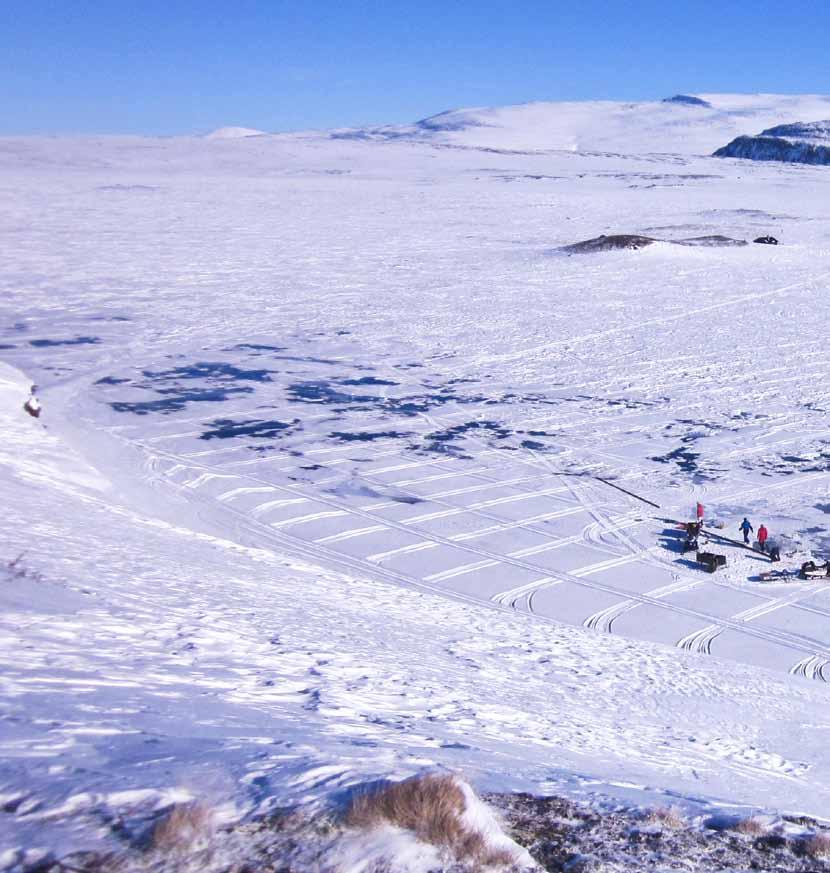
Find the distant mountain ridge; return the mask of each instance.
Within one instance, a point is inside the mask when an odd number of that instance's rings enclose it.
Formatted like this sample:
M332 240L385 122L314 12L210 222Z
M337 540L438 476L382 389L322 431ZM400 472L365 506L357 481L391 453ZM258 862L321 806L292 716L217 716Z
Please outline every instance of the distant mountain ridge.
M429 143L436 146L510 152L578 151L635 154L661 153L706 155L733 139L784 125L811 125L814 133L820 131L830 115L830 95L789 95L681 94L658 101L631 103L604 101L580 102L537 102L501 107L480 107L445 111L408 124L382 125L327 131L325 135L334 139L370 141L408 141Z

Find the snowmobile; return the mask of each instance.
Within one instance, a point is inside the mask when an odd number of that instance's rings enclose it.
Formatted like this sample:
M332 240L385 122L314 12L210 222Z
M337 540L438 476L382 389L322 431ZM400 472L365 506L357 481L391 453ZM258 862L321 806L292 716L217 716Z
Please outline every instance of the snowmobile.
M701 526L700 522L689 522L684 525L686 534L682 548L683 553L691 551L697 552L699 548L698 538Z
M811 560L803 563L799 572L800 579L817 579L830 577L830 560L823 563L817 563Z

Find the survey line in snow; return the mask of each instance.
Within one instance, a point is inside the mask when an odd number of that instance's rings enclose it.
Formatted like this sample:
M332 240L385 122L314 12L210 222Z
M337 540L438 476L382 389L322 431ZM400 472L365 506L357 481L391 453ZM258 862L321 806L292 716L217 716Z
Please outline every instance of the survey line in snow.
M448 539L434 535L424 538L425 543L430 541L459 548L485 559L493 559L508 566L515 566L535 573L544 574L578 585L667 610L749 635L765 641L774 642L807 653L816 654L816 648L805 644L799 637L782 631L762 630L734 620L719 618L698 610L667 603L661 599L619 590L611 585L600 583L590 577L581 577L563 571L540 567L531 563L455 543ZM372 575L375 569L382 570L385 575L389 568L358 559L354 559L320 545L280 532L281 536L290 537L290 541L302 542L304 554L315 553L320 557L334 560L345 556L350 567L359 566L362 572ZM435 586L423 580L393 571L396 577L408 580L409 584L426 587L430 590L439 591L448 596L455 596L458 592ZM330 500L326 500L334 507L350 514L373 518L370 514L354 508L349 508ZM227 509L258 529L260 525L248 516L226 505ZM478 603L485 603L489 601L464 595L463 599ZM279 487L290 493L301 493L299 489L284 485ZM387 526L407 530L404 526L390 520ZM830 658L830 651L819 648L818 654ZM190 489L188 493L199 495L197 491ZM278 533L271 528L267 528L273 533Z

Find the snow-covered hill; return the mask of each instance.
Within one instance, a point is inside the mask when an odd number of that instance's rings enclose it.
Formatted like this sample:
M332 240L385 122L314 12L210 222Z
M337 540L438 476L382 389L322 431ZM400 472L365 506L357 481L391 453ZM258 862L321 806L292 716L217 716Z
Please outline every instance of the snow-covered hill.
M510 151L537 151L559 150L588 152L708 154L737 136L752 134L762 128L794 121L816 121L826 119L830 111L830 96L817 96L701 94L692 99L634 103L596 102L539 102L506 107L467 109L444 112L413 124L338 131L333 136L374 139L404 139L471 148L487 148Z

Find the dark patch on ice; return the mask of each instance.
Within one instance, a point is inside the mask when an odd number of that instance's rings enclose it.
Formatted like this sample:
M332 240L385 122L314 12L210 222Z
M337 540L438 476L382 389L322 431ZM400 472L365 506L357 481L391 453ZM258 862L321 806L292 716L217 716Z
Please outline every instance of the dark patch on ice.
M330 383L323 381L310 381L295 383L288 386L287 391L290 400L296 402L320 403L325 404L349 404L374 403L381 402L382 398L374 395L348 394L331 387Z
M249 387L234 387L184 390L178 388L156 389L157 393L173 395L159 400L131 402L113 402L109 404L116 412L129 412L139 415L154 413L167 414L182 410L191 402L223 402L229 399L229 395L247 394L252 393L253 389Z
M411 437L413 432L382 431L384 432L331 432L330 437L346 442L369 442L380 439L390 439Z
M523 440L520 445L524 448L532 450L543 450L546 448L544 444L533 440Z
M246 436L259 439L272 438L282 435L284 431L291 429L299 423L296 419L290 423L274 420L246 420L238 421L231 419L217 419L209 423L213 428L201 434L199 438L203 440L236 438L242 436Z
M383 397L372 394L347 393L334 386L344 383L331 383L324 381L307 381L288 385L287 391L290 401L332 405L339 408L334 411L368 411L373 410L383 413L395 414L411 417L451 402L462 404L487 402L487 398L480 396L470 396L458 395L450 388L439 389L438 393L400 397Z
M698 463L700 457L700 453L694 452L684 446L682 446L662 456L653 456L651 460L661 463L667 464L672 463L676 464L680 470L692 476L695 482L699 482L709 480L716 478L709 473L702 471Z
M368 385L383 386L398 386L400 383L371 376L365 376L357 379L347 379L339 380L337 384L352 386Z
M458 457L469 458L469 455L461 454L461 448L455 443L463 439L469 432L476 432L498 440L506 439L512 435L512 431L497 422L486 420L477 420L447 428L425 435L423 444L411 447L419 451L454 455Z
M100 337L81 336L71 339L58 340L46 339L30 340L29 343L31 346L39 348L48 347L87 345L97 344L101 342Z
M684 443L693 443L709 436L713 433L727 429L723 426L715 423L701 420L691 419L679 419L664 426L663 430L668 434L677 431L685 432L679 438Z
M119 378L108 376L109 377L104 377L96 381L94 384L116 385L123 384L131 382L131 380L127 378Z
M826 514L830 514L830 503L818 503L813 506L821 511Z
M197 363L164 371L143 371L143 375L150 379L166 381L182 379L202 379L220 381L235 380L266 382L272 381L270 376L271 370L263 369L244 370L224 362L197 362Z
M17 348L17 346L13 344L0 344L0 350L9 350Z

